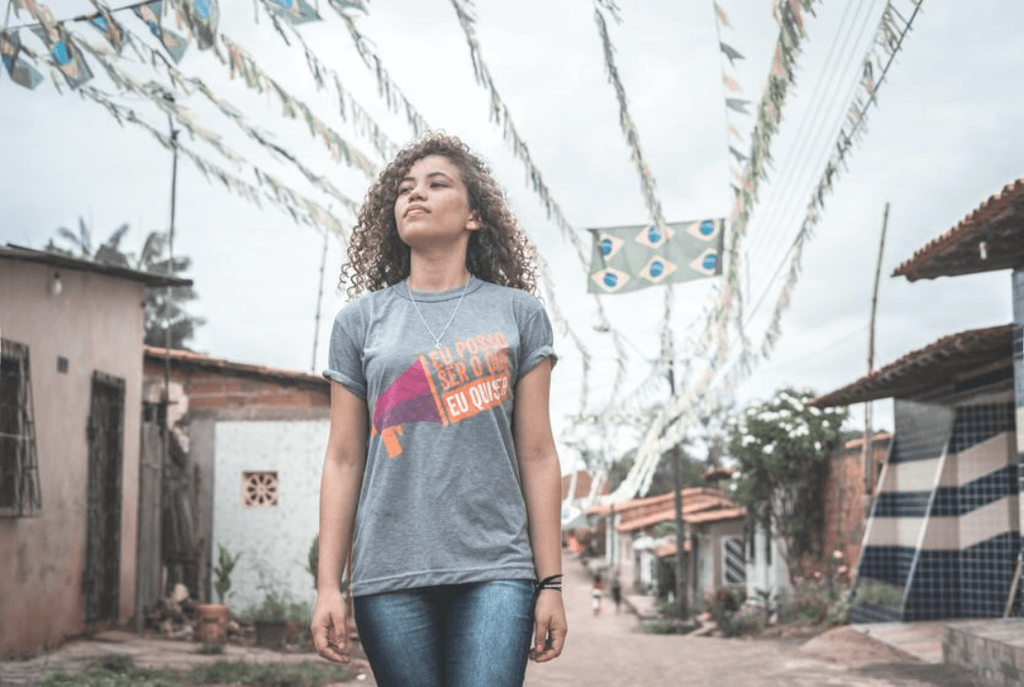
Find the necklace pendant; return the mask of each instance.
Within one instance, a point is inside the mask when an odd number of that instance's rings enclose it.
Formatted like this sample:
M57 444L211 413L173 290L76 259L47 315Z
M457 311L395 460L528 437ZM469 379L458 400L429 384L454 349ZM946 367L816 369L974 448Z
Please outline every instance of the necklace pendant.
M434 346L433 345L433 349L439 353L440 353L442 347L440 342L436 342Z

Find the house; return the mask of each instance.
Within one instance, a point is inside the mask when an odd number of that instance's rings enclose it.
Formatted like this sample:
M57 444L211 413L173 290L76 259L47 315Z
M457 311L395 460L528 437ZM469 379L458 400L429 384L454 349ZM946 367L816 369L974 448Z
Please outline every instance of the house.
M851 620L859 621L997 617L1021 600L1015 581L1021 547L1021 514L1018 502L1024 455L1024 327L1024 179L1007 186L899 266L894 273L912 280L1012 269L1013 324L959 332L910 353L851 384L811 401L820 408L893 397L895 426L893 446L882 470L859 561Z
M594 531L586 515L586 509L593 504L596 498L610 492L610 485L607 479L595 479L591 473L583 470L577 470L570 474L562 476L562 503L561 520L563 547L575 546L577 551L585 549L593 542Z
M687 537L684 543L685 559L691 608L699 609L722 587L746 588L748 584L745 527L746 510L727 498L721 490L708 487L688 487L681 490L683 519ZM605 567L618 569L623 588L639 593L648 593L654 584L661 592L674 587L673 579L676 552L674 492L661 495L592 507L587 514L601 519L607 532L614 533L607 538Z
M289 595L296 600L311 600L314 580L305 570L310 546L318 530L320 479L329 430L330 386L321 375L235 362L182 350L145 347L144 402L157 405L167 385L171 402L167 419L178 451L172 451L173 462L167 468L176 478L165 479L164 542L161 555L171 581L180 581L203 600L210 600L212 575L221 545L239 557L232 576L232 592L227 600L237 613L260 603L268 590Z
M140 492L140 439L142 419L144 308L147 287L186 285L190 282L8 245L0 247L0 564L0 657L33 653L86 631L127 623L136 614L138 521L146 500Z

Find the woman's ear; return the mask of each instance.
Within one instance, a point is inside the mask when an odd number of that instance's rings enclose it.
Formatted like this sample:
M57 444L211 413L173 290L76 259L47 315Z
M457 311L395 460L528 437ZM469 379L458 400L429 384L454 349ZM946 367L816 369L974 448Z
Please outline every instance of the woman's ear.
M476 211L475 210L470 212L470 213L465 226L466 230L471 231L477 231L481 228L481 224L478 218Z

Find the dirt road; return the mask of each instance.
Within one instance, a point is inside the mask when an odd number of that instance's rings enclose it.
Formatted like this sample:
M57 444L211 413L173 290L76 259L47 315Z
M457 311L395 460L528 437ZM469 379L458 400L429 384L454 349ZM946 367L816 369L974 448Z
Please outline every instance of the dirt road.
M830 685L869 687L940 685L944 687L973 687L978 684L969 673L948 666L922 664L910 660L895 662L890 651L878 650L879 663L870 663L871 646L839 647L831 660L824 660L801 651L797 642L649 635L638 633L638 619L623 606L623 612L618 616L607 598L602 615L594 617L590 604L590 581L586 571L577 560L567 557L564 562L563 592L569 623L569 633L563 655L546 664L529 663L525 687L620 687L648 685L743 687L820 687ZM855 653L857 661L838 662Z

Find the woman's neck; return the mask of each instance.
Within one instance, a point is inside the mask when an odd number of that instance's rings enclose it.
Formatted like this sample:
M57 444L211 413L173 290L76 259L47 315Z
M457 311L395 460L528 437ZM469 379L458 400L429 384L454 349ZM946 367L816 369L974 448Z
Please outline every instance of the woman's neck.
M418 291L431 292L438 292L452 289L466 284L470 276L465 266L465 256L448 256L438 259L434 259L418 256L414 253L411 257L410 264L410 274L407 281L410 288Z

